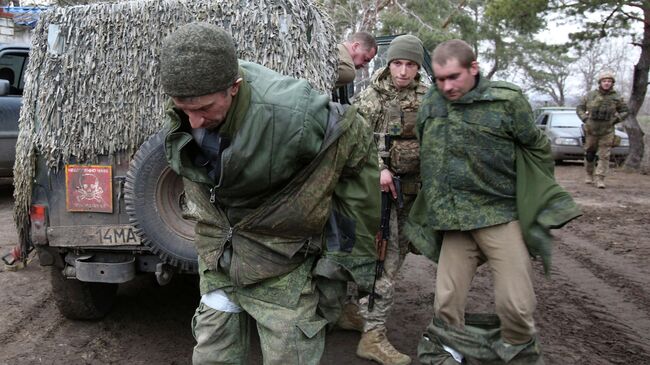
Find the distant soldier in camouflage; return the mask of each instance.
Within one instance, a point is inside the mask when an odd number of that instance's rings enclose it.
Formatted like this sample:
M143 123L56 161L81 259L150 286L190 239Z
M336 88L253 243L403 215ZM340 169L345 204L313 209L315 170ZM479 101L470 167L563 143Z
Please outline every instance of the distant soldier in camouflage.
M160 54L161 82L170 99L166 106L167 135L164 146L170 167L183 178L187 217L196 221L194 242L198 253L201 299L192 321L192 332L196 340L192 358L194 364L247 364L250 329L254 319L260 340L264 364L291 365L319 364L324 347L325 325L339 314L329 316L326 308L336 308L325 298L353 278L368 290L375 260L373 238L378 223L379 173L370 128L353 106L346 109L310 87L307 81L286 77L257 64L238 60L232 37L222 29L207 23L192 23L180 27L163 41ZM327 279L335 274L341 277L339 286Z
M583 122L583 130L585 134L585 164L586 175L585 184L595 184L599 188L605 188L604 179L608 172L611 149L615 143L615 132L614 125L625 120L629 112L627 105L613 88L615 81L614 74L608 70L599 75L598 80L599 86L597 90L592 90L582 98L576 109L578 115ZM596 156L598 156L598 161L596 166Z
M386 321L393 304L394 284L398 272L409 249L409 244L402 231L402 226L420 188L419 163L419 149L415 134L415 123L421 100L429 87L421 79L419 70L423 62L423 47L421 41L413 35L405 35L394 38L387 51L387 66L374 73L370 86L359 95L355 103L368 122L374 126L375 138L379 145L380 183L382 191L389 192L397 199L393 176L397 175L401 177L404 205L402 209L397 209L395 204L392 205L389 240L384 265L384 273L376 283L377 298L372 312L368 312L368 297L361 299L360 311L364 320L364 331L358 346L357 355L386 365L407 364L411 362L410 357L397 351L388 340L386 336ZM385 135L390 135L392 142L390 146L385 145Z
M515 157L518 148L545 153L544 165L551 164L549 141L534 124L530 105L518 87L507 82L491 81L481 76L473 49L462 40L449 40L437 46L433 54L435 85L426 94L418 115L416 131L420 144L422 187L405 228L407 235L421 252L426 253L434 246L438 254L434 306L434 320L418 346L418 358L423 365L460 363L463 357L492 356L490 364L542 363L537 342L533 315L536 304L529 253L522 233L516 201L517 173ZM486 261L493 274L496 313L500 321L500 331L490 337L481 338L475 349L465 338L478 339L480 331L454 338L452 331L462 331L465 327L465 307L470 286L477 267ZM420 225L412 226L411 221L422 205L424 209ZM429 241L420 244L417 235L436 237L435 242ZM487 352L477 347L486 344Z

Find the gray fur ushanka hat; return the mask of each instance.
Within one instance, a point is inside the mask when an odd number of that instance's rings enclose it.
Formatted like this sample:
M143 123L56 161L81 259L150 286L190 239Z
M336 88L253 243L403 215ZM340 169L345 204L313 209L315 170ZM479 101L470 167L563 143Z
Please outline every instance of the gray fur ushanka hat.
M163 41L160 54L160 77L164 92L173 97L193 97L206 95L227 89L234 82L238 72L238 62L232 37L222 29L212 24L195 22L187 24L182 26L166 37Z

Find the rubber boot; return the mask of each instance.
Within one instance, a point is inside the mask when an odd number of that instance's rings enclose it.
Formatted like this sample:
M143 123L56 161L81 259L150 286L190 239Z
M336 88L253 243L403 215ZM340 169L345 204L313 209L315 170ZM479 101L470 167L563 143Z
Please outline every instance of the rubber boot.
M363 334L359 342L356 353L359 357L375 361L383 365L407 365L411 363L411 358L407 355L401 353L393 347L386 337L386 328L376 328Z
M595 180L597 188L603 189L606 187L604 182L604 178L605 177L597 175Z
M347 330L351 330L359 332L363 332L363 326L364 322L359 312L359 309L357 305L353 303L346 303L343 307L341 314L336 324L339 328Z

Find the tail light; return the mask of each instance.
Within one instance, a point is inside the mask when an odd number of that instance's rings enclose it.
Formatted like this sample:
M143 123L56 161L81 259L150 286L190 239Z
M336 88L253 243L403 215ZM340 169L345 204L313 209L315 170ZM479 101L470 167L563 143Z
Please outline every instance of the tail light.
M30 216L31 226L30 230L32 242L36 245L46 245L48 241L46 232L47 224L47 206L45 205L36 204L31 206L30 211Z

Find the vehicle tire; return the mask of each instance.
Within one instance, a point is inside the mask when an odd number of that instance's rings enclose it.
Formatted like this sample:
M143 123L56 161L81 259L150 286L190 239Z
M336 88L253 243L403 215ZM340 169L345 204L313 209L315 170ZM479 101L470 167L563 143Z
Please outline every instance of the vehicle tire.
M164 149L164 130L148 138L137 151L128 170L125 185L125 206L131 222L140 236L144 244L150 247L154 253L160 257L162 261L185 271L196 272L197 268L197 253L193 243L195 223L182 217L185 203L185 199L182 178L171 170L166 159Z
M107 283L83 282L76 279L68 279L63 276L60 268L53 266L51 268L51 279L52 291L56 305L61 314L70 319L81 320L98 319L104 317L112 307L119 284Z

